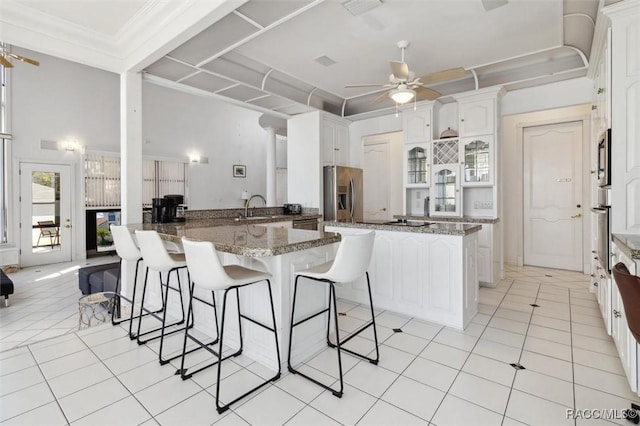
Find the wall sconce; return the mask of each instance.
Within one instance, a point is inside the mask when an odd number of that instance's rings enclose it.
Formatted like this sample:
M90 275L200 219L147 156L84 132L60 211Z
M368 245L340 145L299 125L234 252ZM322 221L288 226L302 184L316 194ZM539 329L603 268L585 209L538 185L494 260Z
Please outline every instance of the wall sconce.
M188 155L190 163L198 163L200 162L200 158L199 154L196 153L192 153Z
M248 191L247 192L246 190L241 193L241 200L243 200L243 206L246 206L246 204L250 198Z
M73 139L71 139L64 142L63 143L64 149L69 152L74 152L79 146L77 142Z

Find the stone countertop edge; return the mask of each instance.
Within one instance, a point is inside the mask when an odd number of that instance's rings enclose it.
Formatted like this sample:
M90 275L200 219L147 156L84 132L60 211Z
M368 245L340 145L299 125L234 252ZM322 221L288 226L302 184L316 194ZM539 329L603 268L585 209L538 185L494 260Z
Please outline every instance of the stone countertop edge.
M640 234L629 234L613 233L613 239L617 246L630 258L637 261L640 260Z
M362 229L369 229L385 231L406 232L426 234L435 234L459 236L463 236L481 231L481 225L472 225L457 223L435 223L431 225L423 226L404 226L385 224L359 223L329 221L324 223L324 227L342 227Z
M468 216L458 217L451 217L447 216L443 217L437 216L429 216L425 218L424 216L400 215L394 215L393 218L396 219L400 219L415 220L433 222L444 222L467 223L477 223L494 224L499 222L499 218L483 217L472 217Z
M205 225L214 219L196 220L173 224L154 224L148 223L126 225L131 232L138 230L156 230L160 236L164 240L180 244L182 236L198 240L212 242L218 251L250 257L263 257L276 256L340 242L341 238L340 234L328 232L272 227L257 226L245 223L238 225Z

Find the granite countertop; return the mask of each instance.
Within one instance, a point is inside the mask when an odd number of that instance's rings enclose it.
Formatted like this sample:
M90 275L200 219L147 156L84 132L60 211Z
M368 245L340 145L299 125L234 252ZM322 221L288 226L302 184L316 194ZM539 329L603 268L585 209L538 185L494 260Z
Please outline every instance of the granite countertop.
M475 217L465 216L461 217L435 216L427 216L426 218L423 216L416 216L394 215L393 217L396 219L421 220L432 222L444 222L467 223L479 223L494 224L500 221L498 218L486 217Z
M323 226L346 227L351 228L370 229L388 231L407 232L429 234L460 235L459 236L467 235L481 230L481 225L477 225L457 223L431 223L425 226L413 226L390 224L385 220L370 220L361 222L349 222L325 221ZM424 217L419 220L424 222Z
M640 260L640 234L625 234L613 233L613 239L617 246L629 257L634 260Z
M251 257L274 256L340 242L340 234L328 232L263 226L244 223L231 225L221 224L219 219L202 219L200 220L191 220L181 223L154 224L150 223L127 225L132 232L136 230L156 230L163 239L179 244L183 236L197 240L213 242L218 251Z

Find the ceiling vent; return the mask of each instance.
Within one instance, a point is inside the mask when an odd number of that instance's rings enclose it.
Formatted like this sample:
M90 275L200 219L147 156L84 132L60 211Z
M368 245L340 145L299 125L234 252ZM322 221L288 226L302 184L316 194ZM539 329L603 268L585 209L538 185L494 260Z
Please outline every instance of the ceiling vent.
M325 55L313 59L317 62L326 67L327 67L337 63L335 61L327 56Z
M342 4L352 15L357 16L361 15L383 4L381 0L348 0Z

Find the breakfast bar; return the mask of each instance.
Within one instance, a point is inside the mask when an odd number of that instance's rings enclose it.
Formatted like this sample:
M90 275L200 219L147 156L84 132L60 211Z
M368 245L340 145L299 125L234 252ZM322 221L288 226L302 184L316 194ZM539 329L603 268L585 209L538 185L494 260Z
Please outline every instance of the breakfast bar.
M288 346L290 317L294 272L329 261L335 256L334 243L340 242L340 235L335 233L249 224L226 225L215 219L190 220L179 224L140 224L127 226L131 230L155 230L170 246L174 244L180 245L182 237L213 242L223 264L238 264L249 268L267 271L272 275L271 279L281 358L285 363ZM273 357L273 336L246 320L243 324L244 354L275 370L278 361ZM291 357L294 362L302 361L326 346L326 322L316 321L307 325L296 339L296 347ZM258 320L269 323L271 314L264 302L268 297L266 286L256 286L256 289L247 289L240 292L240 300L243 312L249 312ZM326 300L326 288L309 285L304 290L304 296L300 305L300 315L312 313ZM195 328L211 336L216 335L213 313L194 302ZM236 321L227 321L231 331L225 335L225 341L234 348L239 345ZM172 317L180 317L179 297L170 295L168 313ZM180 275L185 301L187 296L187 274L184 270ZM227 312L228 318L234 318L237 307L231 302ZM156 281L155 295L149 295L152 302L159 303L159 289ZM196 296L210 301L210 294L196 292ZM125 283L122 290L126 296L130 293ZM132 282L132 273L127 281Z

